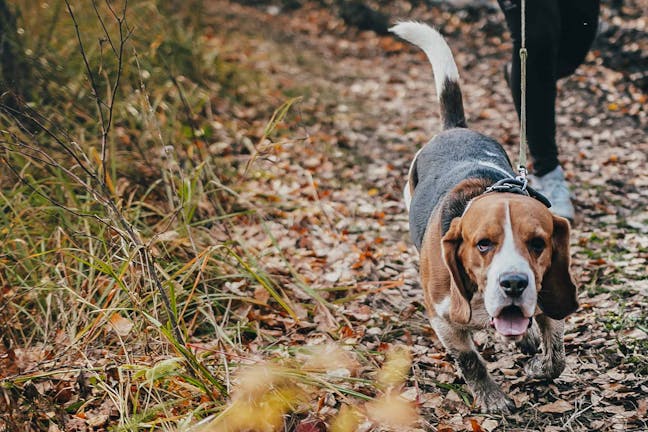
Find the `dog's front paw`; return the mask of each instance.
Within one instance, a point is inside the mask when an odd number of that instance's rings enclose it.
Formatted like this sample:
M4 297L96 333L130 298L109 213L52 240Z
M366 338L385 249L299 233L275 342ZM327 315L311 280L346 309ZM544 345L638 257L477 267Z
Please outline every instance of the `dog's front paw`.
M564 358L561 359L557 358L551 359L543 355L535 355L525 367L525 371L528 377L534 379L555 379L562 373L565 368L565 362Z
M475 392L475 399L481 411L485 413L498 413L507 414L513 412L516 408L515 403L498 388L494 387L486 391Z

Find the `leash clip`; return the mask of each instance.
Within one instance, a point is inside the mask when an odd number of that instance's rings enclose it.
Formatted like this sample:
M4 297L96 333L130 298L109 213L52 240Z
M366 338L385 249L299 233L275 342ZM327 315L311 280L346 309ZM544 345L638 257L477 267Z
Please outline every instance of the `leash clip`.
M518 175L516 176L516 180L522 183L520 187L522 191L526 191L528 184L528 180L527 175L528 173L526 168L524 165L520 164L519 166L518 164Z

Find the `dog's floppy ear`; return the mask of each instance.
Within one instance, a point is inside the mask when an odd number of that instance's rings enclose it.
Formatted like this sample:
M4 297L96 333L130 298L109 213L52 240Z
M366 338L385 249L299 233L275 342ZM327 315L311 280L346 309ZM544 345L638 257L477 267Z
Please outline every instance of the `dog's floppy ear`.
M544 275L541 289L538 298L538 303L544 314L551 318L559 320L564 318L577 310L578 306L576 287L573 281L569 270L570 266L569 241L570 228L569 223L566 219L557 216L553 216L552 257L551 264Z
M450 298L450 304L449 315L451 320L461 324L467 324L471 318L471 312L470 301L472 297L472 293L469 289L467 278L463 265L458 255L459 249L462 242L461 229L461 218L453 219L449 229L442 239L443 260L451 275Z

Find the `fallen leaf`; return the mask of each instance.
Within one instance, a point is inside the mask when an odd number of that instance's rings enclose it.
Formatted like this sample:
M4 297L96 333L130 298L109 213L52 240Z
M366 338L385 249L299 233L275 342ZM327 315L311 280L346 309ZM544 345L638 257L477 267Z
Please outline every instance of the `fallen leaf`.
M499 422L497 420L491 419L486 419L482 422L481 426L485 431L490 432L495 430L499 426Z
M316 418L308 418L299 422L295 429L295 432L326 432L327 428L323 420Z
M367 404L367 415L375 424L394 427L406 427L412 425L418 418L418 414L413 404L407 401L398 395L388 394Z
M358 412L356 409L347 405L343 405L338 413L331 422L330 431L333 432L355 432L360 424L362 416Z
M411 355L409 350L403 346L397 346L390 349L386 355L387 359L378 373L377 379L378 383L381 388L387 388L397 386L403 383L407 378L411 364Z
M115 312L110 318L109 323L112 330L116 332L119 336L124 337L128 335L132 329L134 325L128 318L122 317L119 313Z
M484 430L476 419L470 419L470 421L471 427L473 432L484 432Z
M108 420L109 417L108 414L100 413L101 414L92 415L88 415L86 419L86 421L89 426L96 427L104 425Z
M645 417L648 412L648 399L642 399L638 401L637 406L636 414L638 418L645 418Z
M572 410L573 408L572 404L564 400L560 399L554 402L547 404L538 407L538 411L545 413L556 413L561 414Z

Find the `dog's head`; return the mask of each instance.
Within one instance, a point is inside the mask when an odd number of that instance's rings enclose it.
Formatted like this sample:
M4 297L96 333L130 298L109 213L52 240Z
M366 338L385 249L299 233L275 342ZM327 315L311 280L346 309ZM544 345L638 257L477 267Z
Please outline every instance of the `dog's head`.
M525 332L538 306L546 316L556 319L562 319L577 309L576 289L569 271L569 222L565 219L551 214L543 204L530 197L506 193L483 194L471 202L462 216L453 220L449 229L442 239L443 257L451 276L450 318L460 323L467 323L471 318L470 301L476 289L482 293L485 307L497 331L508 338L519 339Z

